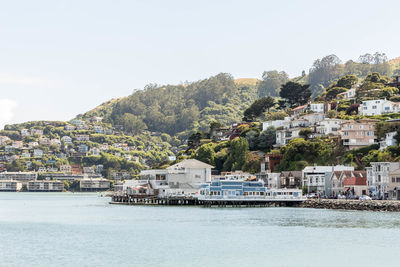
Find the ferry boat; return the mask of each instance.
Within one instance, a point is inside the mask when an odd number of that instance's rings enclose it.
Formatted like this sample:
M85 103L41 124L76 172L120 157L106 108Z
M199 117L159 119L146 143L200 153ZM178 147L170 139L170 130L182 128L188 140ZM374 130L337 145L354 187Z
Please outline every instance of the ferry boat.
M305 199L302 195L302 190L298 189L277 189L267 188L262 180L256 181L230 180L226 180L222 178L218 178L210 183L202 184L198 197L199 200L225 200L229 201L246 200L259 201L274 200L297 201Z

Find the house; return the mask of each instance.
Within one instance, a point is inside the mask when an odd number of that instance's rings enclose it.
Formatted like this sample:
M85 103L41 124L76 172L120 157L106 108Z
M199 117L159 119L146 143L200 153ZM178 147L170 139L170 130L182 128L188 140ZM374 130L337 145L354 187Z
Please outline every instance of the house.
M5 192L16 192L21 190L22 188L22 183L18 181L14 180L0 180L0 191Z
M76 140L79 141L89 141L89 135L75 135Z
M349 90L338 94L337 97L339 99L343 99L350 100L355 98L356 96L356 89L354 88L350 89Z
M129 161L132 159L132 155L126 154L124 154L124 158Z
M14 151L16 149L11 145L7 145L4 147L4 151L7 153Z
M102 178L85 178L80 180L80 190L83 191L102 191L107 190L109 189L111 184L109 180Z
M50 143L50 139L46 137L40 137L39 140L38 139L40 145L49 145Z
M330 196L336 197L340 194L342 195L346 194L346 192L345 179L356 178L364 179L365 177L365 186L367 186L366 179L367 178L366 171L334 171L331 176L330 179L330 187L327 191L327 195ZM348 179L348 185L351 185L352 181ZM354 192L350 191L348 191L347 194L351 194L351 192L354 196Z
M313 113L309 114L306 114L299 117L301 119L307 121L309 126L311 126L325 119L325 115L322 113Z
M105 129L104 132L106 135L112 135L113 134L113 130L111 129Z
M301 188L302 184L302 171L282 171L280 174L280 184L281 188Z
M95 133L99 134L103 134L104 132L103 127L96 125L92 127L94 128L93 129Z
M370 162L371 167L367 168L367 183L369 195L374 196L380 199L388 199L389 195L388 193L389 187L389 175L396 170L400 169L400 162Z
M60 168L60 172L65 173L71 173L72 171L72 167L69 165L61 165Z
M107 144L100 144L99 147L100 150L103 151L109 151L109 145Z
M331 108L329 103L311 103L309 106L310 110L314 112L315 113L319 113L326 114L330 109Z
M196 193L200 188L201 184L211 182L211 169L214 167L198 160L194 159L187 159L183 161L175 164L171 166L166 169L151 170L147 170L141 171L140 176L140 180L149 180L153 181L153 186L162 188L163 190L170 189L173 191L182 191L185 193Z
M91 122L95 123L99 123L102 122L103 118L102 117L94 116L91 118Z
M292 112L293 116L297 116L301 114L306 112L308 108L308 104L304 104L306 105L299 106L295 108L292 109Z
M129 179L131 178L131 174L127 171L112 171L111 174L111 178L114 180L122 180Z
M354 167L350 166L337 165L335 166L309 166L305 167L302 171L302 186L307 188L307 193L318 193L324 195L330 195L332 186L330 182L333 171L354 171Z
M37 171L39 173L47 172L47 168L45 167L39 167Z
M68 136L63 136L61 139L61 141L65 143L66 144L72 144L72 138Z
M94 167L83 167L83 173L86 174L94 174L95 172L95 171Z
M8 136L0 136L0 146L2 146L6 144L10 139Z
M37 180L33 181L29 181L27 187L28 191L33 192L62 192L64 188L64 186L63 182L55 180Z
M342 123L341 126L340 133L343 145L349 150L356 149L364 146L368 146L376 143L375 130L375 125L378 120L368 119L361 119L356 121L354 120L350 120Z
M385 99L379 99L375 100L370 100L362 101L362 103L359 108L359 114L368 116L375 115L380 115L390 113L395 113L399 112L399 104Z
M74 125L81 125L85 124L85 122L81 120L71 120L70 123Z
M39 129L32 129L30 130L31 134L32 135L36 135L40 136L43 135L43 130Z
M315 127L315 136L319 136L332 135L336 136L340 135L341 124L346 121L339 119L335 119L327 118L317 123Z
M90 128L88 125L84 124L80 125L78 125L76 126L76 130L89 130Z
M19 149L23 147L23 142L21 141L13 141L12 144L13 148Z
M289 123L290 119L290 117L285 117L285 119L284 120L280 120L268 121L263 122L262 130L265 131L271 126L275 128L284 127L285 123Z
M69 124L67 125L63 128L67 131L74 131L75 130L75 126Z
M211 130L210 137L213 141L224 141L229 140L231 131L230 127L217 127L219 128L214 128Z
M282 154L274 153L267 153L265 157L265 163L261 163L261 172L266 171L266 170L269 172L273 172L275 171L275 167L280 163L283 158L283 156Z
M346 195L351 195L360 196L367 195L367 178L365 177L346 177L344 180L344 191Z
M400 168L395 170L394 170L389 173L388 187L387 192L388 190L388 199L395 200L400 200Z
M24 128L23 130L22 128L20 132L22 137L26 137L31 135L30 134L29 130Z
M101 152L99 148L95 147L94 147L90 149L90 153L95 156L96 156L100 155L100 151Z
M39 143L35 141L32 141L28 143L28 147L31 148L38 147L39 145Z
M56 167L49 167L47 171L48 172L58 172L58 168Z
M385 138L381 141L379 142L380 148L378 149L382 150L388 147L389 146L396 146L397 144L397 142L395 138L394 138L397 134L397 132L388 132L390 133L386 133Z
M96 165L96 173L101 173L103 171L104 167L102 164L98 164L100 165Z
M61 144L61 143L60 139L55 138L50 140L50 145L55 145L60 146Z
M31 157L31 153L30 155L29 151L24 151L23 153L22 151L21 157L24 158L30 158Z
M43 155L43 150L39 149L34 149L33 156L36 157L41 158Z
M88 146L84 144L80 144L78 147L78 152L84 154L88 153L89 148Z

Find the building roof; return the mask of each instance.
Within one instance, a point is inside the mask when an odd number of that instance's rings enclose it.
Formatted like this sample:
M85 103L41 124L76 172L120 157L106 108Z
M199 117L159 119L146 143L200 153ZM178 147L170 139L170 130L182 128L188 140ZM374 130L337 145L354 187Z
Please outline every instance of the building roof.
M308 106L306 103L305 105L299 106L295 108L293 108L293 111L298 110L300 110L307 107Z
M302 171L282 171L280 175L282 177L302 177Z
M171 170L174 169L193 168L214 168L214 166L210 165L195 159L187 159L183 161L175 164L167 168L167 169Z
M344 186L355 186L357 185L362 186L367 184L367 178L365 177L346 177L344 180Z

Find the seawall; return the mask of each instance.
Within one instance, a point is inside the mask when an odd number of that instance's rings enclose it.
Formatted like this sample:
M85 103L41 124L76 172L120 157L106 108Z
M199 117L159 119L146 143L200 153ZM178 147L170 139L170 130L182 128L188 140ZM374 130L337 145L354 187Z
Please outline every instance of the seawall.
M327 199L308 199L301 204L301 207L306 208L331 209L354 210L379 211L383 211L400 212L400 201L380 200L370 200L366 201L354 200L349 200Z

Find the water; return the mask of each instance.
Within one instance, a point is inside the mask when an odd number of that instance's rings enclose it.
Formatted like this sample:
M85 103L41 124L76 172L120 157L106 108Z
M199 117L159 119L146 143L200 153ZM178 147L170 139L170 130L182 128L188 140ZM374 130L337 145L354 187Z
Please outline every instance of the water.
M0 266L339 266L400 266L400 260L398 256L400 232L400 213L322 210L291 208L224 208L124 206L108 204L109 198L102 198L94 194L42 193L0 193Z

